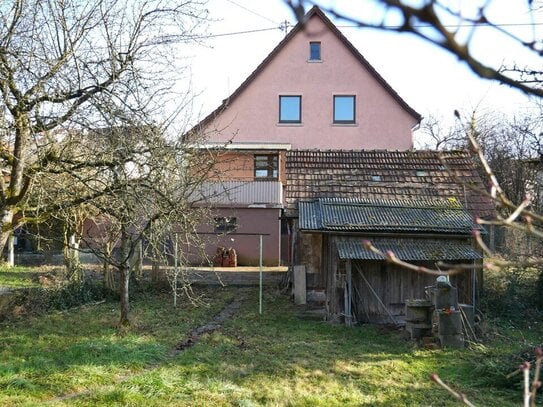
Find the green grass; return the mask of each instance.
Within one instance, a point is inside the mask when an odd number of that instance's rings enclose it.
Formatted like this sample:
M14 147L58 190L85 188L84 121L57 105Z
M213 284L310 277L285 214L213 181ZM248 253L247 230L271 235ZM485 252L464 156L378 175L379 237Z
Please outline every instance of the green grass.
M0 288L7 288L11 289L22 288L31 288L40 286L37 276L36 268L32 267L25 267L19 266L13 267L9 267L5 265L0 265Z
M115 329L118 314L117 303L106 303L0 325L0 405L107 406L345 406L450 406L459 405L447 393L429 381L428 375L435 371L452 386L464 392L479 406L520 406L521 394L516 390L495 386L477 370L490 354L520 350L526 344L517 337L510 339L497 335L492 342L472 350L422 350L402 339L399 332L382 330L369 326L351 328L336 326L303 317L287 298L270 289L265 291L264 315L258 315L257 289L216 288L196 291L207 299L209 306L196 306L185 300L177 310L172 308L170 295L141 296L132 302L133 329L121 336ZM218 331L204 335L196 345L181 352L175 357L169 356L172 347L191 329L210 319L232 298L241 295L245 297L239 312ZM69 393L80 393L76 398L57 399Z

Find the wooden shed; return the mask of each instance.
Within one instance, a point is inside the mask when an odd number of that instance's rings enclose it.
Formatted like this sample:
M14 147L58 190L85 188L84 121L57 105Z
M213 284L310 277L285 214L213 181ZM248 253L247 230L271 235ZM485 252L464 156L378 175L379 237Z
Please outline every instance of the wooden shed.
M474 247L471 237L473 228L483 231L480 226L474 224L470 213L454 198L446 199L388 200L380 199L322 198L306 202L299 202L298 239L299 250L303 251L304 244L312 249L307 252L300 252L299 259L300 263L314 264L313 277L307 280L308 288L322 287L325 291L325 305L328 319L334 321L344 321L349 324L354 321L401 324L403 320L406 300L425 298L425 290L435 283L435 276L409 270L388 262L381 256L365 247L364 242L369 241L382 252L392 252L399 259L410 263L435 269L439 267L440 262L476 265L482 259L481 253ZM479 276L472 270L466 270L451 277L451 283L458 288L459 302L476 306L478 299Z

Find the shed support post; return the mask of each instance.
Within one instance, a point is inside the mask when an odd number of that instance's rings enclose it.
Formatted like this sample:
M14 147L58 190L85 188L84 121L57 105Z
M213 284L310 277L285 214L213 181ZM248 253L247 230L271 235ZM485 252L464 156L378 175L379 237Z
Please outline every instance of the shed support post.
M325 269L327 274L326 291L326 304L327 320L333 323L339 323L341 316L341 308L340 304L341 300L338 295L337 270L337 258L335 255L334 249L330 247L331 243L329 242L323 241L323 247L327 247L324 263L324 271Z
M353 319L352 316L352 269L351 261L350 259L346 261L346 270L345 293L345 308L344 306L345 314L345 324L348 326L352 326Z

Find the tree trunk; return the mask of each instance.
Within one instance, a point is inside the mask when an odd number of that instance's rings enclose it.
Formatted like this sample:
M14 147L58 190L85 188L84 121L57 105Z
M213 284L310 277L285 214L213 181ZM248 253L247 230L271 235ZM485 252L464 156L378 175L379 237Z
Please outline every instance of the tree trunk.
M67 276L70 281L82 281L83 277L83 270L80 261L78 248L79 244L73 234L68 237L68 235L65 231L64 245L64 260L66 268Z
M151 279L152 283L157 283L161 281L160 274L160 267L159 262L155 259L153 259L152 262Z
M104 260L103 266L104 278L104 283L105 287L109 290L114 291L117 289L115 282L115 280L114 275L108 262Z
M114 275L111 269L110 264L106 259L103 262L104 284L107 289L114 291L117 289L115 281ZM106 242L103 247L104 252L107 258L111 258L113 248L113 244L110 242Z
M141 279L143 271L143 244L141 240L137 244L137 245L132 256L131 263L131 268L134 277L137 282Z
M129 314L129 291L130 269L128 264L124 263L119 267L120 277L120 316L119 327L126 327L130 325Z
M129 247L130 243L129 239L129 235L126 229L126 225L122 224L121 229L120 262L118 267L120 278L119 286L120 288L120 316L119 327L122 328L130 325L129 314L129 293L130 271L130 264Z
M3 208L1 212L0 227L0 253L3 253L7 245L8 240L13 231L12 223L13 221L13 209L9 208Z
M9 174L9 181L1 183L0 197L2 198L2 206L0 210L0 249L2 253L6 246L9 236L14 232L14 215L19 207L21 202L26 196L30 183L30 178L24 176L24 171L27 163L28 147L31 137L31 128L29 114L25 112L20 112L14 116L15 137L12 154L12 162L3 170L8 170Z
M161 283L164 280L162 275L161 274L160 266L161 260L160 252L156 246L156 241L154 245L153 243L151 247L152 253L152 260L151 279L152 283L157 284Z
M9 236L8 241L8 255L7 264L11 267L15 266L15 238L12 232Z

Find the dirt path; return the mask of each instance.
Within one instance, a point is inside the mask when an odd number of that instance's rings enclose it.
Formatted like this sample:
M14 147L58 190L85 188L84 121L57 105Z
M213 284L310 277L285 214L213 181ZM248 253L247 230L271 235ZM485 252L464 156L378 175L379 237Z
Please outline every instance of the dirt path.
M172 357L177 355L183 350L192 346L199 340L201 336L207 333L210 333L220 328L222 323L223 323L232 317L239 309L241 305L241 299L236 299L230 303L217 314L212 320L201 326L194 329L188 334L186 338L176 344L170 355Z
M172 358L176 356L182 351L196 344L202 335L213 332L221 328L222 324L231 318L239 309L242 302L242 298L237 298L228 304L214 317L206 323L190 331L185 338L178 342L170 352L168 356ZM123 376L120 376L113 384L117 385L122 383L133 377L153 370L160 366L164 361L163 360L159 362L151 363L148 367L141 371ZM93 390L85 390L85 391L70 393L60 396L48 401L54 402L63 401L91 394Z

